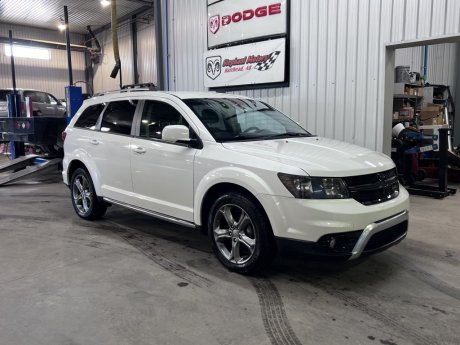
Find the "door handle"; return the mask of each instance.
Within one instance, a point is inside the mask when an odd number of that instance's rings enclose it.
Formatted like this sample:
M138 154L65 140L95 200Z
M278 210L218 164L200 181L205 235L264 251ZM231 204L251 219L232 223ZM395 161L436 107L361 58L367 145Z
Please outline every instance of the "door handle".
M140 154L144 154L146 153L146 149L142 147L138 146L135 146L133 149L134 152Z
M91 140L90 139L90 143L93 145L98 145L99 143L99 141L95 139Z

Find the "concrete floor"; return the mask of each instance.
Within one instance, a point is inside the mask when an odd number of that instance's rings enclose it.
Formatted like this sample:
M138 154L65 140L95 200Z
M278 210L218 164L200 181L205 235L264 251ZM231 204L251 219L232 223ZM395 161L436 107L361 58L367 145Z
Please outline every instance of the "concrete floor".
M402 243L385 252L360 261L342 264L322 263L278 259L265 274L257 277L248 277L228 272L219 264L210 251L207 238L190 229L182 228L113 206L102 221L86 222L79 219L72 209L68 191L57 175L39 183L32 181L0 188L0 344L86 345L93 344L195 344L274 344L381 344L385 345L422 344L460 344L460 195L440 200L413 196L409 236Z

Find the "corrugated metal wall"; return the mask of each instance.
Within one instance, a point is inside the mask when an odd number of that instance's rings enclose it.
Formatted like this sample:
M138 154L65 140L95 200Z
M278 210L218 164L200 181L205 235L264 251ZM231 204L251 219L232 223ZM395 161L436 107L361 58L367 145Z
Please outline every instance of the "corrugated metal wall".
M65 50L55 49L50 49L51 56L51 60L42 60L30 58L15 58L17 87L22 88L31 88L49 92L60 98L65 98L65 93L64 88L68 83L67 60ZM62 32L43 29L30 28L21 26L6 24L0 24L0 36L4 37L8 37L8 30L13 30L13 37L28 39L37 39L61 42L65 42L65 36ZM11 74L10 58L5 55L4 44L0 44L0 87L12 87ZM83 52L72 52L72 59L73 75L74 81L85 80L85 61ZM83 35L79 35L71 34L71 43L81 44L84 40ZM84 85L80 84L85 92L86 88Z
M446 44L432 45L428 47L428 62L427 81L432 84L437 84L450 85L452 93L454 93L456 89L456 74L458 61L457 46L455 43L448 43ZM412 48L396 49L395 65L407 65L411 66L411 71L415 71L421 73L423 76L423 67L424 47L416 47Z
M157 82L156 46L155 33L155 28L152 11L148 11L139 16L136 22L137 28L138 70L139 82ZM94 87L94 92L98 92L117 89L119 88L119 79L114 79L110 78L110 74L115 64L113 52L112 38L110 29L97 35L99 41L102 47L102 55L100 64L93 65L94 73L93 85ZM131 29L131 19L123 22L119 23L118 32L120 57L122 65L122 72L123 84L130 84L134 83L133 53L133 39Z
M289 114L312 132L365 146L374 149L381 150L383 145L384 56L386 43L460 33L460 0L291 0L291 27L290 88L248 91L243 94L262 99ZM168 4L170 88L174 90L204 90L202 55L206 48L206 0L163 0L163 9Z
M99 64L93 65L94 76L93 81L94 93L103 91L119 89L119 73L116 79L109 78L115 64L112 40L112 33L110 29L96 35L102 47L102 56ZM133 57L132 38L130 25L130 21L127 21L119 23L118 31L119 49L122 68L121 68L123 84L132 84L134 79L133 70Z
M139 81L140 83L147 82L152 82L157 84L156 44L155 33L155 25L152 19L153 15L153 12L147 12L144 17L150 18L146 21L138 21L137 26L138 57L138 67Z

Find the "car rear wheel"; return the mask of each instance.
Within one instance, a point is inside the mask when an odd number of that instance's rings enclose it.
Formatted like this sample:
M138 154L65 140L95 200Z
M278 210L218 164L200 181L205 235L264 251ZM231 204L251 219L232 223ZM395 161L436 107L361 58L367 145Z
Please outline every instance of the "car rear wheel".
M263 211L251 200L242 194L236 193L228 193L218 198L211 208L208 219L208 231L214 251L224 266L233 271L241 273L250 273L262 269L275 254L273 243L273 235L268 221Z
M107 210L107 206L102 200L101 202L96 194L89 172L79 167L72 175L70 188L71 190L71 197L73 206L78 216L84 219L89 220L97 219L103 216Z

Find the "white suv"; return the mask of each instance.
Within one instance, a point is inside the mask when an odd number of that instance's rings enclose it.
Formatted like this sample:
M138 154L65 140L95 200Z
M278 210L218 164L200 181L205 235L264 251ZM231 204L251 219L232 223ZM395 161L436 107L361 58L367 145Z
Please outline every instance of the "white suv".
M229 269L243 273L259 269L275 256L277 250L292 250L345 260L382 250L402 240L406 235L408 224L408 193L398 182L395 166L387 156L358 146L312 135L292 120L264 102L236 95L216 93L192 93L126 90L99 95L86 101L66 129L64 147L63 181L70 187L73 205L77 214L84 219L94 219L102 216L112 203L183 225L198 228L208 233L217 257Z

